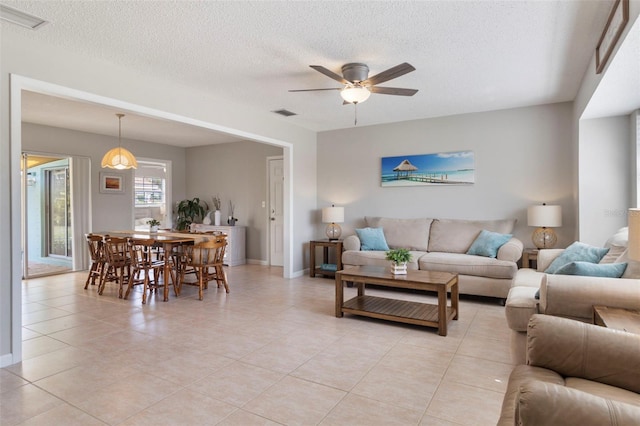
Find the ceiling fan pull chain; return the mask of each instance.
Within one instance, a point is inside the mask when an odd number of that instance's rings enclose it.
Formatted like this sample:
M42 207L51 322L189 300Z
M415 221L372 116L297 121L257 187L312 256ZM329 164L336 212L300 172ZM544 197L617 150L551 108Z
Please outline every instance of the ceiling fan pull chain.
M355 114L354 122L354 126L357 126L357 104L359 103L355 102L354 104Z

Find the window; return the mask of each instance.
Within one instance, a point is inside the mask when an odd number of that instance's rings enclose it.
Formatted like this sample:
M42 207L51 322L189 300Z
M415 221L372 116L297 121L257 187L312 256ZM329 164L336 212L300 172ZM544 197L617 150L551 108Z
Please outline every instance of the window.
M156 177L136 176L134 184L135 190L135 207L152 206L156 206L165 203L165 179Z
M162 227L171 228L171 209L170 205L171 199L171 178L170 169L171 165L169 161L145 159L138 159L138 167L135 171L134 182L134 229L147 230L149 229L148 221L152 219L160 221Z

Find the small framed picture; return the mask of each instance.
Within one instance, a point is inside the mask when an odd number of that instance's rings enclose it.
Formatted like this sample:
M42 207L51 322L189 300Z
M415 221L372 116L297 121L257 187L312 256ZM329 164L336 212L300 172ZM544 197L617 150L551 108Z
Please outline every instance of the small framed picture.
M107 172L100 172L100 193L124 193L124 177L122 174Z

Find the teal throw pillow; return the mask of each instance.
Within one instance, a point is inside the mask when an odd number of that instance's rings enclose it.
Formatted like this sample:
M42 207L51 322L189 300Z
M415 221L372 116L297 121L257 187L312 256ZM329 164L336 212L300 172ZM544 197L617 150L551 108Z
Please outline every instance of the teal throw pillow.
M598 263L606 255L609 250L608 248L603 248L591 246L587 244L579 242L574 242L568 247L555 259L545 271L546 273L555 274L559 268L571 262L578 261L594 263Z
M367 227L362 229L356 229L356 232L361 243L361 250L366 251L388 251L389 249L382 228L371 228Z
M483 256L493 258L497 258L498 249L512 238L512 234L502 234L486 230L482 230L467 252L466 254Z
M564 275L573 275L584 276L599 277L620 278L624 273L628 264L626 263L597 264L588 262L575 261L562 266L557 270L555 274Z

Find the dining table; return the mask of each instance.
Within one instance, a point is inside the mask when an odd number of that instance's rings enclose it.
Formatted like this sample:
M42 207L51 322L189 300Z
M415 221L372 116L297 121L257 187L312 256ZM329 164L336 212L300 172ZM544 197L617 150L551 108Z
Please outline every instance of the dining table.
M154 246L162 247L165 254L164 258L163 277L163 301L167 302L169 294L169 276L173 281L174 288L176 286L177 272L175 279L171 271L171 254L174 248L183 245L192 245L204 241L208 241L212 239L214 235L196 233L161 230L155 232L136 230L117 230L115 231L109 231L93 232L92 234L104 237L110 236L115 237L137 239L150 239L154 240Z

